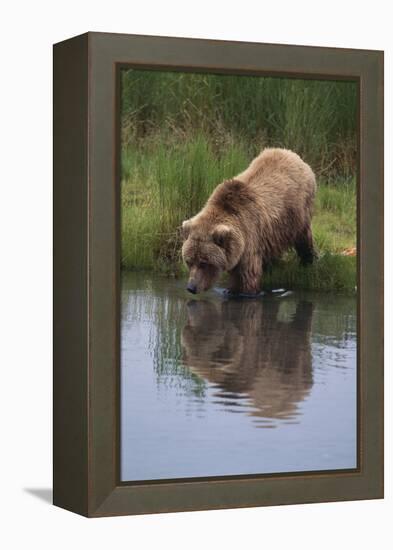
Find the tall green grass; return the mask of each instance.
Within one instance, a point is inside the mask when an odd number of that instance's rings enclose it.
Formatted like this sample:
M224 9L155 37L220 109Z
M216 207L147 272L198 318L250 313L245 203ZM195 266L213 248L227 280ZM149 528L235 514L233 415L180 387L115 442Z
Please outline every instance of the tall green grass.
M356 198L355 183L356 147L356 89L353 83L305 81L283 79L160 72L130 70L123 73L122 102L121 207L122 239L122 266L127 269L157 270L175 274L183 272L180 257L181 240L179 229L181 222L198 212L218 183L241 172L265 145L292 148L310 163L317 175L318 185L313 231L321 258L314 267L305 271L290 254L263 278L267 286L276 284L293 287L350 289L355 287L356 270L354 258L337 257L343 249L356 246Z
M357 88L355 82L341 82L264 77L182 73L153 71L129 70L123 72L122 85L122 116L123 142L125 146L160 130L167 139L182 140L192 131L202 132L220 148L230 134L236 141L246 142L248 154L252 157L265 145L279 146L293 149L312 165L317 175L346 176L353 174L356 160Z

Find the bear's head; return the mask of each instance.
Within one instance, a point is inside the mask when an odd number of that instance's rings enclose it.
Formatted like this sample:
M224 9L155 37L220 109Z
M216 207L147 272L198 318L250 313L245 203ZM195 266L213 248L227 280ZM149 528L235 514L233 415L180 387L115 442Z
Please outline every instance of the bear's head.
M244 250L244 241L240 232L234 227L225 223L211 223L200 218L194 218L183 222L182 229L184 241L182 251L183 260L189 270L189 278L187 286L187 290L194 294L210 289L217 280L222 272L231 270L237 265Z

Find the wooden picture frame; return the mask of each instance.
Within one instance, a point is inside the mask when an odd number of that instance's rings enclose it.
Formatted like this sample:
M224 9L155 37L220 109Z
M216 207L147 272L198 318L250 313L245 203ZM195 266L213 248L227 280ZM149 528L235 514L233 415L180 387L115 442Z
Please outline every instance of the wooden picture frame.
M383 498L383 52L373 51L96 33L88 33L54 45L54 414L54 505L90 517L364 499ZM354 80L359 85L358 237L358 468L354 470L247 476L125 483L119 482L119 430L118 415L119 393L119 167L119 68L124 66L206 72Z

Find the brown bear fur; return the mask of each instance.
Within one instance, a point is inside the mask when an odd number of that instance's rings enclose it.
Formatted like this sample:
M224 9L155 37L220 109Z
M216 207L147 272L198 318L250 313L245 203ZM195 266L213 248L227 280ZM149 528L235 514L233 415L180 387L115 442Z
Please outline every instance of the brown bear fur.
M215 301L193 300L187 304L188 321L182 332L181 339L183 363L189 367L191 371L214 385L215 393L231 410L235 409L234 401L241 396L248 399L251 407L244 410L253 416L274 419L291 419L298 415L298 407L309 394L313 384L311 353L311 331L313 312L313 305L307 301L282 301L278 298L269 298L265 300L233 300ZM289 320L281 315L283 309L288 308L289 302L294 310Z
M316 188L315 177L310 167L294 152L283 149L265 149L254 159L246 170L233 179L225 181L217 186L204 207L196 216L183 222L183 234L185 239L182 250L183 259L190 271L187 289L194 293L209 289L225 270L230 276L229 290L234 293L254 294L259 292L263 267L272 260L280 257L284 251L293 246L304 263L311 263L315 255L311 227L312 211Z

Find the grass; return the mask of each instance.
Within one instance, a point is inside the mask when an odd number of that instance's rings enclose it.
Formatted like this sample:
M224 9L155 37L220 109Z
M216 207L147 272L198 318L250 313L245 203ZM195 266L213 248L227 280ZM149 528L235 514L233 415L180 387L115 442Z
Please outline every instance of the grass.
M122 82L122 114L123 142L125 146L157 133L157 129L176 140L189 135L190 130L198 131L209 137L219 148L229 133L237 141L246 142L251 158L265 145L282 146L293 149L312 165L317 174L344 175L353 174L356 158L357 87L356 83L262 77L183 73L135 70L123 71Z
M356 246L356 193L355 176L356 156L355 137L356 89L352 83L307 81L266 78L207 75L128 70L123 73L121 214L122 218L122 267L131 270L153 270L175 275L184 274L180 256L181 240L179 229L181 222L198 212L218 183L241 172L264 146L282 146L294 149L310 163L317 175L318 189L312 230L321 257L312 268L301 268L294 254L289 253L264 276L264 287L284 286L290 288L351 291L356 285L356 259L342 255L343 250Z
M356 258L348 256L335 255L329 252L321 253L320 258L311 267L304 267L300 266L298 261L293 254L289 254L265 273L263 280L263 289L268 290L276 288L328 291L333 290L348 293L353 293L356 289Z

